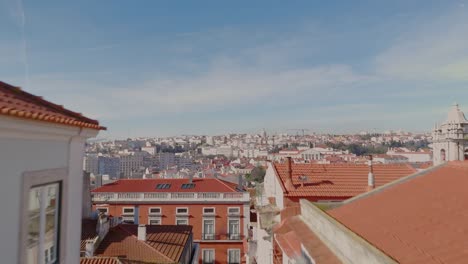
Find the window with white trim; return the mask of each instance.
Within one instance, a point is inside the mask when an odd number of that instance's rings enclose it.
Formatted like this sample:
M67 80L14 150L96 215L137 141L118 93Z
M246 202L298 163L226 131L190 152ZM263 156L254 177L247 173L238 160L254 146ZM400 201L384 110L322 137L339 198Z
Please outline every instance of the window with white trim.
M149 214L161 214L161 208L159 207L150 207L149 210Z
M149 217L149 225L161 225L162 223L162 221L161 217Z
M57 252L52 249L57 248L58 243L60 206L60 198L61 186L60 182L56 182L37 186L32 186L29 191L28 203L27 226L27 238L26 259L26 263L43 263L48 264L57 263L58 259Z
M228 220L229 238L231 240L240 240L240 219L230 219Z
M186 218L176 218L176 225L188 225L188 219Z
M215 213L215 208L213 207L204 207L203 210L203 214L210 215L214 215Z
M98 207L95 209L99 212L97 213L102 213L107 215L109 210L107 207Z
M205 264L214 264L215 262L215 253L214 249L202 249L202 263Z
M213 218L209 219L203 219L203 235L202 239L205 240L214 240L215 238L215 219Z
M188 208L186 207L180 207L176 208L176 214L188 214Z
M134 213L134 209L136 208L132 207L125 207L123 208L122 209L122 214L125 215L133 215Z
M228 249L228 264L240 264L240 249Z
M228 214L231 215L240 215L240 207L229 207L228 210Z

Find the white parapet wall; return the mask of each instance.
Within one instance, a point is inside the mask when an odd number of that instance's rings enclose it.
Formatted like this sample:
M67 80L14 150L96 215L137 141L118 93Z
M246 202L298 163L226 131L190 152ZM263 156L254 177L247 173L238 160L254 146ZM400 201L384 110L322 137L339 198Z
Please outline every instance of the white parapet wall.
M301 210L301 215L302 219L309 227L322 241L344 264L396 264L397 262L354 233L330 216L318 208L310 202L306 200L300 200Z

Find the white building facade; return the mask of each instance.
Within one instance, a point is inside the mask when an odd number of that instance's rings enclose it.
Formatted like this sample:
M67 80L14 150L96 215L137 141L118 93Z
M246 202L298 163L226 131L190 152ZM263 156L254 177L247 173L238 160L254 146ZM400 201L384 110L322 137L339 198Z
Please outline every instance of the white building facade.
M0 98L11 98L16 103L11 107L3 108L5 104L0 106L7 111L0 111L0 165L1 171L0 204L3 211L2 218L5 224L0 227L0 233L4 239L0 251L1 263L21 263L30 264L61 263L78 264L81 233L82 206L83 166L84 145L87 138L95 137L101 128L97 123L93 126L79 119L94 121L27 93L7 84L0 82Z

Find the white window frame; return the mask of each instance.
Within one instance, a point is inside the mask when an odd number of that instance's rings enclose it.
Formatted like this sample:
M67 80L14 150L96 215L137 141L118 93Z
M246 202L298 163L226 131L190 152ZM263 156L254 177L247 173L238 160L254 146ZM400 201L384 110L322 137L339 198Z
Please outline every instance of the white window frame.
M56 258L55 263L62 263L67 252L65 244L67 240L67 218L66 205L68 205L68 168L58 168L54 169L50 169L24 172L22 175L22 188L21 199L20 224L18 252L18 263L26 263L27 252L28 228L29 222L28 224L29 193L30 189L36 186L51 184L60 182L59 198L58 211L59 209L58 222L58 230L57 243L54 248L55 251L57 247L61 250L56 251ZM40 264L44 263L45 257L44 252L45 254L44 244L38 248L38 263ZM50 254L48 258L50 259Z
M216 222L215 218L203 218L202 223L202 240L215 240L216 232ZM212 232L213 239L205 239L204 235L205 236L206 235L205 230L205 221L209 220L207 221L213 221L213 234Z
M232 235L230 231L231 231L230 228L230 221L238 221L239 225L238 223L238 231L237 235L239 236L239 239L237 240L242 240L240 239L241 237L241 219L238 217L229 217L227 223L227 227L229 236L229 240L236 240L238 239L231 239L231 235Z
M176 225L180 225L177 223L179 220L183 220L187 222L186 226L187 225L189 225L189 221L188 217L176 217L175 224Z
M216 208L214 207L203 207L203 214L206 215L215 215L216 213ZM213 209L213 212L205 212L205 209Z
M109 208L108 207L104 207L98 206L97 205L96 210L100 212L100 210L106 209L105 210L105 214L108 215L109 213Z
M161 215L162 213L162 208L160 207L149 207L148 210L148 214L151 215ZM150 211L153 209L159 209L159 213L155 213Z
M135 207L122 207L122 215L134 215L135 213ZM125 209L131 209L134 211L131 213L125 213Z
M189 208L187 207L176 207L176 215L189 215ZM180 209L184 209L187 211L184 213L179 213L178 210Z
M237 216L241 214L241 212L240 214L241 210L240 207L228 207L228 215L233 215ZM230 210L232 209L237 209L237 212L235 213L231 213Z
M156 225L162 225L162 217L158 217L150 216L148 218L148 225L154 225L150 223L152 222L150 221L159 221L159 224Z
M239 258L239 262L237 263L241 264L242 260L241 259L241 250L239 249L228 249L227 252L227 264L231 264L231 262L229 262L230 258L229 260L230 252L235 251L239 252L238 254Z
M216 258L215 256L216 250L212 248L205 248L207 249L202 249L202 264L205 264L204 259L204 254L205 256L204 252L207 251L212 251L213 253L213 260L212 262L213 264L216 263Z

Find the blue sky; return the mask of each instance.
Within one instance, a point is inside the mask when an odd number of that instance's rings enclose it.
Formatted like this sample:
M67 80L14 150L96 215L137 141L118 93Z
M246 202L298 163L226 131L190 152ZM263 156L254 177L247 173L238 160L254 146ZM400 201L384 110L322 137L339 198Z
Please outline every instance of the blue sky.
M442 121L454 100L460 103L463 110L468 111L468 1L201 1L64 1L0 0L0 80L22 87L28 91L97 119L110 130L101 135L107 137L163 136L185 134L220 134L230 132L256 132L263 128L271 132L280 132L290 128L307 128L319 132L347 133L368 130L406 129L412 131L428 131L435 122Z

